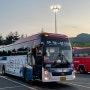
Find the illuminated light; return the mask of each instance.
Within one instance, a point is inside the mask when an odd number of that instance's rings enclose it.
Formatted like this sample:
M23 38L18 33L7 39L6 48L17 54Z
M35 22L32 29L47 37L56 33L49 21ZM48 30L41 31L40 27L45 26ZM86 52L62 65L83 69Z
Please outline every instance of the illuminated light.
M73 79L75 79L75 75L74 74Z
M65 38L68 38L68 36L65 36Z
M44 73L46 75L50 74L49 73L48 70L45 70Z
M55 12L58 12L61 7L60 5L53 5L50 7L51 9L52 10Z
M48 34L44 34L44 36L50 36Z
M50 80L50 78L46 77L45 76L45 80Z

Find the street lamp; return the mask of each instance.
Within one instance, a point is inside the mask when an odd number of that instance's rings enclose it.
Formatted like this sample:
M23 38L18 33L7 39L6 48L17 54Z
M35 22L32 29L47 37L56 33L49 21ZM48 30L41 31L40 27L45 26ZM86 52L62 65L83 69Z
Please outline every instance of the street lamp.
M57 21L56 14L59 10L61 7L60 5L53 5L52 4L51 9L55 14L55 33L57 33Z

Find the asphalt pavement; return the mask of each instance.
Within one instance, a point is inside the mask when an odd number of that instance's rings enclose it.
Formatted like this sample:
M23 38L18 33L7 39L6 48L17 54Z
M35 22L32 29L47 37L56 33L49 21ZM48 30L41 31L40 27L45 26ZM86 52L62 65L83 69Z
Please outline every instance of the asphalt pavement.
M76 77L75 80L68 81L62 82L45 83L39 82L26 82L21 78L10 75L2 76L0 72L0 90L90 90L90 74L89 73L87 74L82 74L76 73Z

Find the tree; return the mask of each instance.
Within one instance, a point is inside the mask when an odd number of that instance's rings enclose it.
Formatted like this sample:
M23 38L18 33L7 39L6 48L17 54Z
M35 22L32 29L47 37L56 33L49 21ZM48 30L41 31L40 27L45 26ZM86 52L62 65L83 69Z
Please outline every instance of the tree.
M4 40L1 34L0 35L0 45L3 45L3 40Z
M72 44L73 47L76 47L74 46L79 47L90 47L90 34L82 33L80 34L75 37L71 37L70 40Z
M24 38L24 34L23 33L20 37L20 38Z
M19 36L18 32L12 33L11 31L6 37L5 41L4 39L4 44L6 45L14 43L14 42L20 38L20 34Z
M14 35L13 42L14 42L20 38L20 36L16 30L16 32L12 34Z
M6 37L6 39L4 43L5 45L12 44L14 40L14 36L12 32L10 32Z

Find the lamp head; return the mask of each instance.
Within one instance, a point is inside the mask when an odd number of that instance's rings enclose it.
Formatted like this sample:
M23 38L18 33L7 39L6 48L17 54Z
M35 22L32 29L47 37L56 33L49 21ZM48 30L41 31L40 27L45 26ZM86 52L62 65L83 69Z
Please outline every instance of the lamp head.
M58 12L61 7L60 5L52 5L51 8L51 10L55 11L53 12Z

